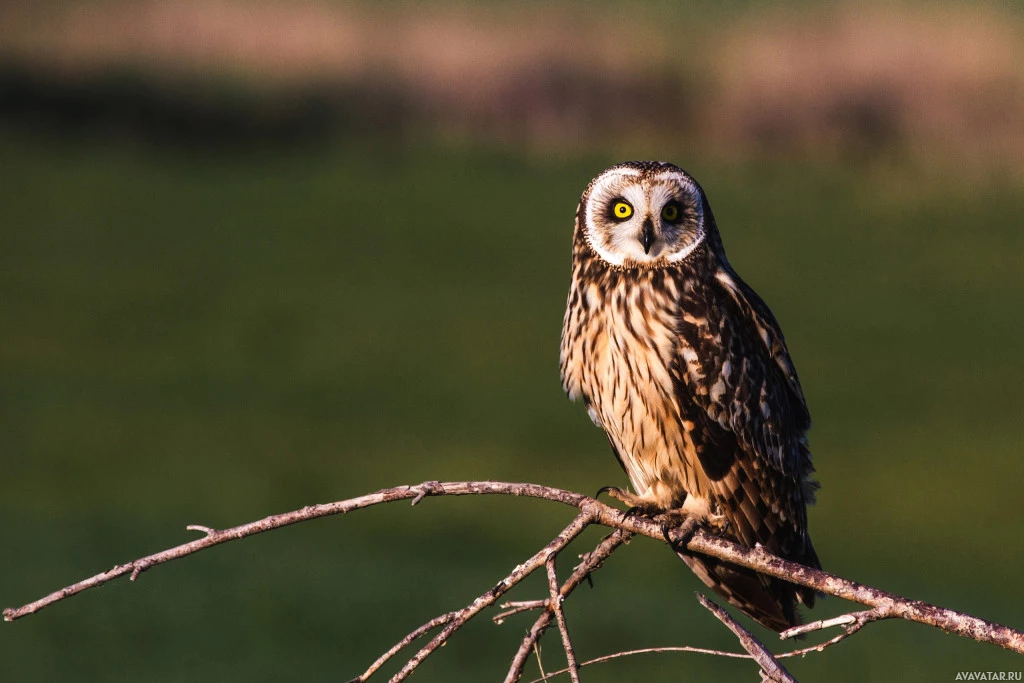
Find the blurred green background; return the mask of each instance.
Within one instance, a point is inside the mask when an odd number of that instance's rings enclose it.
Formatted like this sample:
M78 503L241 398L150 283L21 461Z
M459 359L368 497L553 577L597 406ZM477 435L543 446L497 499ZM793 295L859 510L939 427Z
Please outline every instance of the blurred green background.
M597 5L256 3L46 3L0 6L0 407L4 495L0 501L0 603L13 607L114 565L194 538L184 525L232 526L273 513L427 479L533 481L585 492L626 481L602 435L560 389L557 361L573 216L580 192L602 168L627 158L672 159L696 176L709 194L733 265L768 301L785 330L813 415L812 445L822 487L810 527L824 566L836 574L1024 628L1022 409L1024 150L1024 22L1015 4L849 6L823 3ZM537 500L444 498L378 507L231 543L81 595L0 629L0 669L10 681L347 680L420 623L469 602L551 538L573 513ZM735 640L693 600L701 585L664 546L640 538L619 553L566 606L580 658L658 644L736 649ZM904 622L884 622L825 652L786 663L801 681L952 680L960 670L1021 671L1024 660L1003 651ZM415 680L499 680L532 618L523 614L497 626L480 617L418 669ZM753 664L689 654L635 656L584 670L587 681L755 680ZM555 632L542 642L546 670L563 663ZM600 537L593 531L561 559L563 572ZM852 608L833 598L810 613L820 619ZM542 596L538 579L511 594L513 600Z

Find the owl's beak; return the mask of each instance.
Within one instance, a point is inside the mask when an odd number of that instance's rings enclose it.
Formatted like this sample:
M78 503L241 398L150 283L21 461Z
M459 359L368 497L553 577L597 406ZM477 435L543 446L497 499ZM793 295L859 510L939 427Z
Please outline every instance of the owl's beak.
M656 238L653 224L650 218L647 218L644 222L642 232L640 237L640 241L643 245L646 254L649 254L651 248Z

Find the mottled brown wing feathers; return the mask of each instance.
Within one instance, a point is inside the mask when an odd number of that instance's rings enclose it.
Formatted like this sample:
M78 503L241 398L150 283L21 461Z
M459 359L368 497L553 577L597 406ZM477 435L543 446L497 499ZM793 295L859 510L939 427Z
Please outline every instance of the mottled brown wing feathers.
M750 570L732 565L710 557L678 553L683 562L707 585L722 597L766 628L779 632L799 623L795 605L795 586L773 579L768 579Z
M761 299L734 273L720 269L710 281L687 288L683 310L702 310L705 314L692 323L685 316L680 324L680 342L694 350L696 357L686 372L692 398L715 421L735 434L746 451L759 457L793 480L797 480L809 471L810 461L805 445L805 435L810 426L810 418L799 381L777 322Z
M712 514L723 514L728 526L725 535L749 547L759 543L772 553L816 567L820 566L807 534L806 508L815 487L807 479L812 469L805 436L810 420L798 379L776 321L761 299L731 271L721 270L704 282L690 280L684 289L679 334L677 397L697 426L692 434L700 463L710 481ZM780 630L796 623L795 600L813 605L814 592L708 558L680 554L693 571L713 589L766 627Z

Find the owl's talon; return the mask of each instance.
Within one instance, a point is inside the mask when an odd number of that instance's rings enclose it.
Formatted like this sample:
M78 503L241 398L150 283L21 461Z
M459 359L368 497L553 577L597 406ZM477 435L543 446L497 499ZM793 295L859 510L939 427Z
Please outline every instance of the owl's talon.
M619 487L611 486L606 486L599 489L595 497L599 496L603 493L608 494L608 496L625 504L631 509L635 508L640 509L647 509L651 507L639 496Z
M722 536L728 531L731 526L727 518L723 515L712 515L707 518L706 523L710 531L716 535Z
M672 509L659 514L655 519L659 524L664 538L670 547L678 551L685 548L696 531L699 524L698 518L680 509ZM679 538L674 540L672 536L673 531L678 534Z
M664 522L662 527L666 540L672 548L678 551L685 548L693 537L698 527L698 519L692 515L687 515L680 523L673 524L668 519ZM671 531L676 531L679 536L676 540L671 539Z

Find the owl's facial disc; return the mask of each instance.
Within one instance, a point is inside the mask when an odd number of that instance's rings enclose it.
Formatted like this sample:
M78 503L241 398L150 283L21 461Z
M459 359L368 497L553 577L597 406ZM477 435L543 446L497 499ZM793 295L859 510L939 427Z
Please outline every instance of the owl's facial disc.
M585 237L592 249L610 265L628 267L654 267L663 266L683 260L702 243L705 238L700 190L689 176L679 170L665 170L646 172L628 167L612 167L592 183L585 207Z

